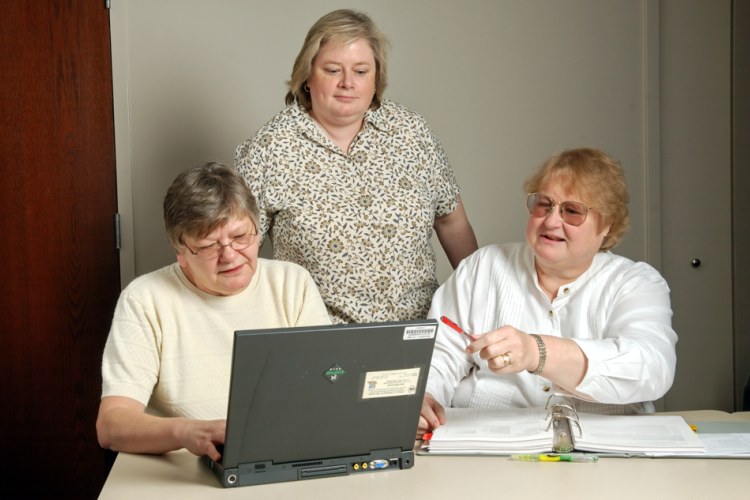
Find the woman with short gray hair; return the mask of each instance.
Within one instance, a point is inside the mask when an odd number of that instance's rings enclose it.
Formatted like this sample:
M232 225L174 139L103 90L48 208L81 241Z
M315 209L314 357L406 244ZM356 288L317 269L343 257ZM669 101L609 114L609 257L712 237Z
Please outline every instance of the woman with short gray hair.
M323 303L310 274L296 264L258 259L258 208L254 197L242 178L232 169L216 162L188 170L176 178L164 199L164 215L167 238L175 250L177 262L136 279L123 290L117 305L102 364L103 390L97 425L97 433L101 447L134 453L159 453L184 448L197 455L208 455L215 461L221 457L216 447L224 442L234 330L242 330L331 324Z
M225 225L232 218L249 218L254 228L259 226L259 210L255 198L240 176L233 170L219 163L210 162L201 167L190 169L178 176L168 190L164 200L163 207L167 239L177 253L185 248L184 237L211 233L216 227Z

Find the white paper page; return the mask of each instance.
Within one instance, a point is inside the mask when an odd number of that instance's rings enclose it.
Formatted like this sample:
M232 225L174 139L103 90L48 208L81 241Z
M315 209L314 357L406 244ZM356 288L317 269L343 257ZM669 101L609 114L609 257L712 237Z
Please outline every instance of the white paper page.
M534 421L543 420L546 415L546 410L539 408L498 409L480 409L458 408L445 408L445 414L446 422L455 421L514 421L518 422L525 421Z
M699 434L698 437L703 442L706 447L706 453L697 455L704 458L717 457L743 457L747 458L750 457L750 434L730 433L725 433L721 434ZM656 457L663 456L674 456L670 454L651 454Z
M433 434L431 441L431 446L442 441L512 441L518 443L544 443L547 447L551 446L552 431L546 431L547 423L544 419L545 413L543 409L537 408L530 408L507 410L483 409L450 409L446 410L446 423L438 428Z
M468 453L476 451L499 451L508 452L509 449L514 453L523 453L546 452L551 451L549 443L533 443L525 442L521 443L513 442L504 442L490 441L486 442L474 441L441 441L437 442L431 441L426 447L432 452L453 450Z
M750 455L750 434L729 433L727 434L699 434L699 437L706 446L706 450L707 454L726 455L741 454L746 455Z
M686 452L701 453L705 448L702 442L692 431L681 417L675 416L609 416L585 414L579 414L583 436L576 441L576 448L595 451L646 452L668 452L675 453Z

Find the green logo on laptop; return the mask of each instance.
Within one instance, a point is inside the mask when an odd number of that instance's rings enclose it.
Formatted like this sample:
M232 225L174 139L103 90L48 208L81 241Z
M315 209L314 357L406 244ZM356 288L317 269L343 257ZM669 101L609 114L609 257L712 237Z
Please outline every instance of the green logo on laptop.
M335 364L329 368L323 375L326 378L332 383L334 383L342 376L346 373L338 364Z

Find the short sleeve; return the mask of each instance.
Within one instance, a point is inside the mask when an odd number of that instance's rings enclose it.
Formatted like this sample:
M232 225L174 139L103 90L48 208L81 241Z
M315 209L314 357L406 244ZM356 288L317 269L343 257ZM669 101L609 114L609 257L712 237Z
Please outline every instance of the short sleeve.
M445 152L439 140L427 123L420 115L415 114L419 124L419 132L423 142L431 169L430 175L436 203L435 216L439 217L452 213L458 206L458 197L460 190Z
M110 333L105 346L102 367L103 390L102 397L115 396L129 397L147 406L155 385L158 381L160 369L160 355L161 333L158 328L158 322L153 315L149 314L138 301L128 294L123 294L118 301Z
M260 243L262 244L271 225L274 215L278 210L279 200L273 177L274 169L274 162L267 160L271 156L269 150L273 143L272 133L264 126L254 137L239 145L236 150L234 160L234 166L238 173L242 175L256 199L260 213L260 227L258 231L260 235Z

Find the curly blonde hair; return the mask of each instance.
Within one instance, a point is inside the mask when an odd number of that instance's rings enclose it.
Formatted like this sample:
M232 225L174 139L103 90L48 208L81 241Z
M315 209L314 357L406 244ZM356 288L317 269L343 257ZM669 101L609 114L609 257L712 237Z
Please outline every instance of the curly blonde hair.
M296 101L309 112L312 108L310 93L304 89L308 79L311 75L313 64L323 45L329 42L345 45L359 39L363 39L368 41L372 49L376 65L375 94L370 105L370 109L378 109L382 101L382 96L387 86L387 59L390 43L387 37L378 29L374 23L366 14L352 10L344 9L334 11L321 17L310 29L294 64L290 81L287 82L289 89L284 101L288 106Z
M619 244L630 227L628 206L629 196L622 167L604 152L593 148L576 148L557 153L550 158L525 182L523 187L526 193L536 193L550 181L558 182L564 190L582 197L582 201L600 214L603 226L610 225L610 230L604 238L599 251L604 253Z

